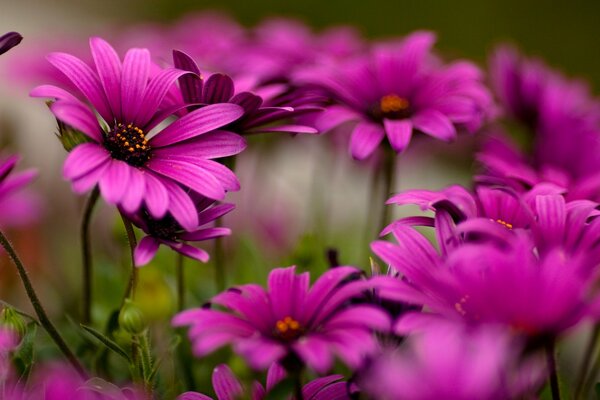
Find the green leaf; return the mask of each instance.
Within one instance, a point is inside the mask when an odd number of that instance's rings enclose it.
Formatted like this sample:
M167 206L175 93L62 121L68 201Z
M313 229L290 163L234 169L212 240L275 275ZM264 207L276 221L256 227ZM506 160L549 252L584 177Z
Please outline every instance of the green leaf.
M90 327L84 325L80 325L84 331L88 333L97 339L109 349L122 357L131 364L131 360L129 356L126 351L115 342L101 333L94 329Z
M596 398L600 400L600 382L596 383L594 387L594 391L596 395Z
M264 400L287 400L294 392L294 387L295 383L292 378L286 378L275 385L272 389L266 396Z

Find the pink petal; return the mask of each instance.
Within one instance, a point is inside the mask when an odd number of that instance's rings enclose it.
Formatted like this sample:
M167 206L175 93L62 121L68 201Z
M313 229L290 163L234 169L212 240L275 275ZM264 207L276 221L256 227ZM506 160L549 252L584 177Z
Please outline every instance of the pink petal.
M130 168L130 172L128 184L128 188L123 197L121 203L121 205L126 212L133 213L137 211L140 207L144 197L147 184L145 178L144 180L146 174L139 169L134 167Z
M408 145L411 139L412 133L412 123L409 119L397 120L392 120L384 119L384 126L387 136L392 148L398 153L403 151Z
M136 267L140 267L145 265L149 263L154 257L159 247L160 242L151 236L144 236L141 240L136 247L134 253L134 261Z
M169 211L175 219L185 230L190 231L197 229L198 225L198 215L194 204L189 195L176 183L168 179L163 179L162 182L166 189L169 195Z
M117 204L120 202L128 188L128 184L131 166L122 161L112 159L109 163L107 170L102 176L100 180L100 190L105 200L110 204Z
M153 158L145 165L151 170L166 177L174 180L180 183L206 197L217 200L222 200L225 196L225 192L222 184L216 179L214 175L192 163L184 161L174 160L172 159L168 161L160 158Z
M116 52L112 46L104 40L98 37L92 37L89 42L91 51L98 74L114 116L117 120L121 120L121 62ZM111 121L106 121L110 123Z
M182 254L186 256L204 263L207 263L209 260L209 254L204 250L182 243L178 243L175 245L170 245L171 248Z
M144 177L146 183L144 200L149 212L154 218L159 219L165 216L169 206L169 194L161 180L156 177L151 173L146 173Z
M373 153L382 140L385 135L384 129L379 125L369 122L365 122L361 122L355 127L351 137L350 150L352 157L358 160L363 160Z
M102 143L102 131L98 122L94 114L81 102L70 102L66 101L58 101L52 104L50 108L53 114L60 120L70 126L80 131L90 138L99 143Z
M446 141L450 141L456 138L456 130L453 124L445 115L438 111L430 109L419 112L411 118L415 128L416 128L425 133L436 138Z
M149 83L144 93L142 103L139 112L134 121L136 126L143 127L146 125L157 112L163 101L169 89L174 85L178 78L188 73L177 69L170 68L159 72Z
M212 379L213 388L219 400L236 400L244 394L242 386L229 367L224 364L220 364L213 370Z
M63 176L68 179L75 179L81 177L100 165L110 159L110 155L108 151L98 144L92 143L84 143L75 147L69 154L63 166Z
M207 133L193 140L188 141L170 146L155 149L154 153L166 158L173 157L184 154L189 157L205 159L211 159L225 157L238 154L246 148L247 144L245 139L239 135L231 132L219 130Z
M188 232L184 233L179 236L182 240L189 241L202 241L212 239L218 237L226 236L231 234L231 230L228 228L224 228L218 227L216 228L209 228L203 229L193 232Z
M150 67L150 52L146 49L140 49L134 48L129 50L126 54L123 62L123 66L121 82L121 98L123 123L127 123L135 121L136 116L141 106L143 99L143 95L147 84Z
M230 100L234 93L234 84L232 79L226 75L217 73L210 76L207 80L204 86L202 102L207 104L224 103Z

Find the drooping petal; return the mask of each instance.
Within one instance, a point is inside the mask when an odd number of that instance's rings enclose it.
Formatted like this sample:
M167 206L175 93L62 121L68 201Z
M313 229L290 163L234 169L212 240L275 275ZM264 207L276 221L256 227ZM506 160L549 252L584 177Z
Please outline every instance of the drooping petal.
M124 162L119 160L111 159L107 169L100 179L100 190L105 200L110 204L119 204L128 188L128 184L131 166Z
M408 119L398 120L394 120L384 119L384 125L385 131L390 142L392 148L398 153L403 151L408 145L411 139L412 133L412 122Z
M238 119L243 115L243 110L240 106L232 104L225 103L223 104L215 104L204 107L194 111L173 122L166 128L160 132L149 141L152 147L162 147L189 139L210 131L217 129Z
M63 176L68 179L75 179L84 175L110 159L110 153L103 147L94 143L84 143L75 147L69 154L63 166Z
M169 211L175 219L185 230L190 231L195 230L198 226L198 215L194 204L189 195L176 183L168 179L161 180L168 193L169 197L168 206Z
M91 51L97 71L113 115L117 120L121 120L121 62L118 55L112 46L104 40L98 37L92 37L89 42Z
M88 65L79 59L71 55L63 53L52 53L46 57L50 63L62 72L89 101L94 106L105 121L112 123L114 118L102 86L97 76Z
M430 109L419 112L412 117L412 120L414 127L429 135L442 140L450 141L456 138L456 130L453 124L445 115L438 111Z
M90 189L97 184L107 170L111 163L111 159L107 159L106 162L100 164L91 170L86 174L72 180L72 188L75 193L83 193Z
M126 53L123 64L121 83L121 99L123 123L134 122L142 104L144 91L145 91L150 70L150 52L146 49L133 48Z
M79 102L79 99L67 91L61 88L51 85L41 85L34 88L30 93L30 97L41 97L54 98L60 100L66 100L70 102Z
M374 123L362 121L355 127L351 137L350 150L352 157L358 160L363 160L373 153L374 151L381 142L385 134L383 127Z
M134 253L134 262L136 267L140 267L145 265L149 263L154 257L159 247L160 243L159 241L151 236L144 236L141 240L136 247Z
M215 200L222 200L225 196L225 192L222 183L218 181L214 175L206 170L190 162L172 159L168 161L160 158L152 158L146 165L148 169L182 184L202 195Z
M203 229L193 232L185 232L179 236L182 240L191 241L200 241L212 239L217 237L226 236L231 234L231 229L227 228L217 227L215 228L209 228Z
M147 175L138 168L131 168L128 183L128 188L122 199L121 205L124 210L129 213L134 213L139 209L146 193L147 181L143 178Z
M204 250L197 248L193 246L182 243L174 243L168 245L178 252L186 256L204 263L208 262L210 257L208 253Z

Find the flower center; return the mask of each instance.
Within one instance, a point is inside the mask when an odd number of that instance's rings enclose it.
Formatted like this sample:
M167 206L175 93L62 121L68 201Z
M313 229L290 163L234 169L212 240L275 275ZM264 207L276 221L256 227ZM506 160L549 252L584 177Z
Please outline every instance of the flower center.
M395 119L401 119L409 117L411 112L410 107L410 102L405 98L399 96L395 94L389 94L384 96L380 99L377 112L374 114L379 114L380 118Z
M505 221L500 219L496 219L495 222L501 225L502 225L508 229L511 230L513 229L513 225Z
M285 318L276 322L275 331L275 335L281 339L285 341L290 341L296 339L301 336L304 332L303 328L298 321L287 315Z
M143 131L139 128L131 124L127 125L119 123L105 136L105 146L109 151L113 158L124 161L133 166L142 166L150 159L150 147Z
M179 224L171 215L172 214L167 214L162 218L158 220L153 218L146 213L146 222L148 226L149 233L153 236L157 238L171 241L175 241L177 238L177 233L182 230L181 226Z

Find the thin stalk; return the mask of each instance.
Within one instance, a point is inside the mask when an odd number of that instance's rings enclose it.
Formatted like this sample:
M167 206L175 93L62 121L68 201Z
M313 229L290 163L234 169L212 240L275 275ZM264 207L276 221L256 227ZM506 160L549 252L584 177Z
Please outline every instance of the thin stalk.
M90 227L92 214L99 197L99 188L96 186L88 198L84 210L80 231L82 251L83 270L82 279L83 279L82 290L83 304L82 323L89 325L91 322L92 296L92 289L93 269L90 236Z
M386 150L382 167L383 189L383 200L379 203L383 206L378 226L378 234L390 223L390 221L392 207L385 204L394 189L393 186L395 180L396 158L396 154L390 149L386 149Z
M176 265L177 299L177 310L182 311L185 306L185 291L184 258L183 254L177 253Z
M226 286L225 265L225 257L224 250L223 237L221 236L215 239L215 252L214 256L215 264L215 284L217 292L221 292L225 290ZM215 227L222 227L222 222L221 218L218 218L215 223Z
M553 400L560 400L560 394L558 378L556 359L555 350L555 343L553 339L546 347L546 351L547 365L549 377L551 392Z
M574 397L576 400L580 398L584 387L584 383L585 383L593 356L596 352L596 345L598 341L600 334L600 325L595 325L593 330L591 334L583 356L582 362L580 366L577 381L575 387Z
M138 276L138 269L135 265L134 254L135 249L137 245L137 241L133 227L130 221L121 213L121 216L127 235L131 256L131 271L129 283L125 294L124 298L134 299L137 286Z
M294 374L294 384L295 400L304 400L302 389L302 385L301 372Z
M27 271L10 242L0 230L0 243L7 253L15 265L28 297L35 311L40 323L51 337L57 346L74 368L81 376L82 378L87 379L87 375L83 367L68 346L48 317L37 295L29 278Z

